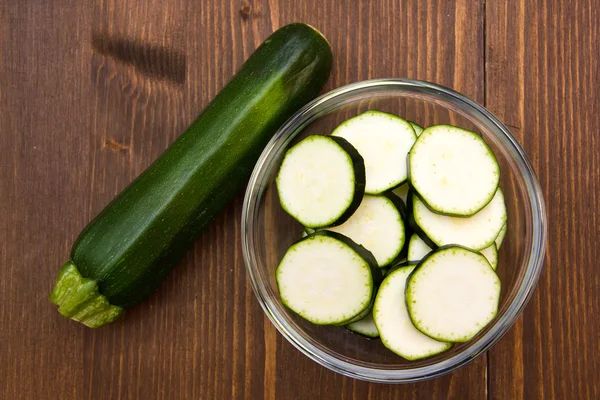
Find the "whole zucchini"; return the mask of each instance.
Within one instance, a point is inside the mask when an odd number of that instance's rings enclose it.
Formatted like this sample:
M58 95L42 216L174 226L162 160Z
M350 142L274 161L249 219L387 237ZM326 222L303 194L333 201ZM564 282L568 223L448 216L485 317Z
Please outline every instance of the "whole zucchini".
M208 222L230 201L247 180L263 148L279 126L304 104L316 97L329 76L332 60L331 48L325 38L310 26L298 23L285 26L276 31L251 55L238 72L183 134L149 167L140 175L85 228L73 246L70 259L61 269L50 300L58 306L61 313L90 327L97 327L115 320L125 307L129 307L141 301L157 288L172 268L182 257Z

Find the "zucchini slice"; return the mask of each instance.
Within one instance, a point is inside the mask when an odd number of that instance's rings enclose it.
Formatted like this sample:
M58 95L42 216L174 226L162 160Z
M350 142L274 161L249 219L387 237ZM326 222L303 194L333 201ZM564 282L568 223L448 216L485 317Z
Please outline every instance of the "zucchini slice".
M318 231L293 244L286 252L276 270L276 279L281 299L284 305L305 319L317 325L337 325L347 323L369 307L375 292L375 287L380 281L380 272L372 255L366 250L341 234L325 231Z
M415 327L428 336L436 340L451 342L466 342L482 330L496 315L498 309L501 287L500 279L482 254L458 246L450 246L436 251L423 260L410 276L406 288L406 300L410 317ZM383 331L378 324L379 329L383 338ZM383 292L384 282L379 293ZM374 308L377 310L377 299Z
M438 247L427 235L415 220L414 209L414 203L413 199L417 199L416 193L410 187L407 196L407 214L408 225L410 229L413 233L418 235L421 240L429 247L433 249Z
M428 255L433 249L425 243L417 234L413 234L409 240L408 251L407 259L412 262L417 263Z
M365 195L359 207L346 222L329 230L343 234L364 247L372 253L380 267L385 267L395 260L400 254L405 244L404 206L397 197L393 199L388 193L388 196L378 195Z
M417 137L419 137L423 131L424 129L423 127L411 121L409 121L409 122L413 128Z
M481 250L491 245L495 240L506 221L507 215L502 190L498 189L492 201L478 213L470 217L454 217L442 215L432 212L414 193L411 200L414 221L429 239L437 246L456 244L475 250Z
M495 243L492 243L491 245L482 250L480 250L480 253L484 255L490 264L493 269L496 270L498 265L498 251Z
M367 316L355 322L353 322L345 326L347 329L355 333L357 333L370 338L374 338L379 337L379 333L375 324L373 317L372 312L368 312Z
M409 154L410 184L418 193L423 200L433 211L447 215L462 216L472 216L485 207L492 199L499 185L500 173L499 165L493 153L481 137L475 133L456 127L445 125L437 125L425 129L416 141Z
M349 141L358 151L365 160L366 178L365 192L369 194L378 194L395 187L406 181L408 177L406 158L409 151L415 142L416 136L411 124L398 116L378 111L367 111L342 123L332 132L333 136L342 137Z
M507 232L507 228L508 222L506 222L500 231L498 235L495 240L495 243L498 250L499 250L505 238Z
M435 340L425 335L415 328L408 313L405 295L405 288L407 279L415 267L409 266L398 268L385 277L377 294L373 311L374 322L384 345L393 352L408 360L414 360L438 354L449 349L453 344Z
M365 174L363 159L353 147L345 139L336 137L312 135L305 138L287 151L279 170L276 181L280 202L284 210L304 226L310 228L316 228L340 224L347 220L358 208L364 194Z

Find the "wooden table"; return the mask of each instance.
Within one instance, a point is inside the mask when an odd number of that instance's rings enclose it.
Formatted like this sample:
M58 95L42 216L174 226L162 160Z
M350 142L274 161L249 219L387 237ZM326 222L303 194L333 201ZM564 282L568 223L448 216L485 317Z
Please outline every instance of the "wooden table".
M1 0L0 13L0 399L418 399L600 399L600 217L600 1L410 1L333 1L117 0L79 1ZM550 223L549 242L544 272L532 299L516 325L491 351L455 373L427 382L400 386L371 384L345 378L318 366L287 343L264 316L250 288L241 256L239 227L242 194L218 217L158 292L118 322L94 331L63 319L46 298L77 234L102 207L162 152L229 79L255 47L275 29L291 21L304 21L321 29L334 49L334 67L326 90L368 78L407 77L429 80L454 88L485 105L509 126L532 160L544 190Z

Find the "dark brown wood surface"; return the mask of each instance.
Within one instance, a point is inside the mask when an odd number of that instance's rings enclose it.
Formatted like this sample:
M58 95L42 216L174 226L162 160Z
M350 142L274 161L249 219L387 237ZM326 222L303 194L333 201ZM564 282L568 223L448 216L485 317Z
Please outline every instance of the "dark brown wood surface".
M600 399L600 227L600 2L596 0L568 1L351 1L123 0L72 1L1 0L0 15L0 399L455 399ZM543 186L549 217L549 243L544 271L533 298L514 327L489 353L450 375L422 383L406 385L376 385L345 378L315 364L285 341L263 314L249 286L240 250L241 195L215 220L157 293L115 323L94 331L63 319L46 298L79 230L175 138L226 82L258 44L278 27L297 20L317 26L331 42L335 62L326 90L372 77L406 77L423 79L449 86L484 104L509 126L530 157Z

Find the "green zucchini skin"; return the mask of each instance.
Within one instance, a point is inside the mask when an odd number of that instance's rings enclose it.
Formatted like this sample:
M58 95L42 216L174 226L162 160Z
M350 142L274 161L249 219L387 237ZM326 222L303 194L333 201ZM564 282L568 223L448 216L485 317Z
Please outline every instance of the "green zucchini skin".
M411 186L408 191L407 200L408 220L408 224L410 228L411 232L417 234L432 250L436 250L438 247L425 233L418 225L414 219L413 208L413 195L417 196L417 195Z
M408 212L407 207L401 198L392 192L392 189L382 193L381 195L389 199L394 205L399 212L401 216L404 228L404 243L402 248L398 254L395 259L388 264L390 266L397 265L401 260L405 259L408 253L408 245L410 237L409 234L410 234L410 230L408 218Z
M232 199L249 178L255 163L264 147L278 128L299 108L317 96L330 74L332 55L328 42L318 31L305 24L290 24L276 31L251 55L238 72L189 127L157 160L140 175L87 226L77 239L71 251L71 260L83 277L97 281L99 290L113 306L129 307L141 301L157 288L172 268L182 257L203 229Z
M353 200L348 208L331 226L339 226L349 219L358 208L365 194L366 174L363 157L359 153L354 146L352 146L345 138L333 136L327 136L340 145L349 155L353 162L355 177L355 191Z

